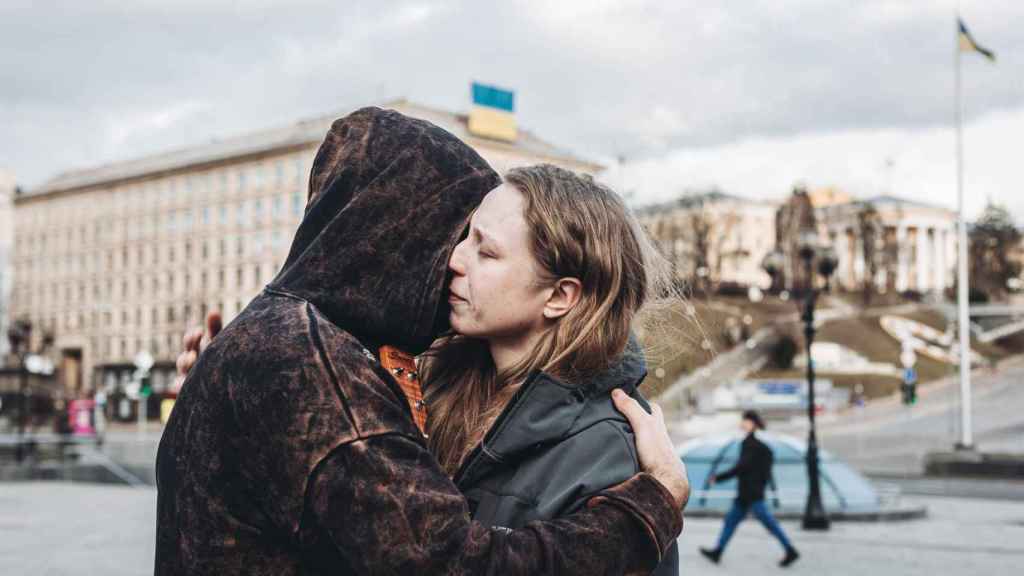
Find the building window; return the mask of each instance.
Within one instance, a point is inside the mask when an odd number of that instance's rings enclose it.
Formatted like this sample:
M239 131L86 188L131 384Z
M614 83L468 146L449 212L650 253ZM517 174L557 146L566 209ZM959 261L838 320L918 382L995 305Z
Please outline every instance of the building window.
M220 225L226 225L228 221L228 211L226 205L220 205L218 209L218 219Z
M283 215L283 198L279 195L274 195L272 202L272 216L275 220L279 220Z
M240 266L236 271L236 287L242 287L243 285L243 270Z
M304 205L302 197L298 192L292 193L291 202L292 206L291 207L292 215L298 217L303 215Z

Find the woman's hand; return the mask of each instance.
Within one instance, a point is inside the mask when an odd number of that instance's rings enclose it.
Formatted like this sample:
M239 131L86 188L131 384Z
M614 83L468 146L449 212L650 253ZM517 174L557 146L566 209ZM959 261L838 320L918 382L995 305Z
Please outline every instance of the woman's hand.
M690 487L683 462L677 455L667 431L661 409L657 404L651 404L652 413L648 414L638 402L617 388L611 395L616 408L628 419L635 435L638 457L642 469L663 484L675 498L677 506L681 511L685 506L690 496Z
M199 355L222 328L222 321L220 313L212 310L206 317L206 332L203 328L198 327L184 334L182 339L183 351L177 356L176 365L178 376L175 384L178 389L197 360Z

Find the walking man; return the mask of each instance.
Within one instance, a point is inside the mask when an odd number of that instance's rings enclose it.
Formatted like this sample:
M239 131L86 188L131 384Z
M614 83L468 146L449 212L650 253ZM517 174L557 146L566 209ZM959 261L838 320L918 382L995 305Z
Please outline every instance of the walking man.
M743 413L740 426L747 435L742 444L739 461L736 466L724 472L711 477L710 485L736 477L738 478L738 495L725 518L723 527L716 549L700 548L701 554L714 563L718 563L737 526L751 512L780 543L784 547L785 555L779 565L786 568L800 557L764 501L765 488L770 480L773 462L773 454L770 448L756 436L756 432L765 428L762 418L756 411L748 410Z

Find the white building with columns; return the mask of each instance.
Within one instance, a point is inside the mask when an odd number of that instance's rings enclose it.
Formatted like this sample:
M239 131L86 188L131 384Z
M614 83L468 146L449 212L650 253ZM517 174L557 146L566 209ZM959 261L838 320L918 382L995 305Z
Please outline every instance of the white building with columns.
M875 280L878 290L911 291L940 294L953 284L957 254L956 215L954 211L938 206L887 195L857 201L847 202L815 207L819 229L837 251L838 265L834 280L842 289L855 290L862 288L870 269L865 258L863 234L866 229L861 223L861 215L867 206L872 206L877 213L875 229L874 255L877 268Z

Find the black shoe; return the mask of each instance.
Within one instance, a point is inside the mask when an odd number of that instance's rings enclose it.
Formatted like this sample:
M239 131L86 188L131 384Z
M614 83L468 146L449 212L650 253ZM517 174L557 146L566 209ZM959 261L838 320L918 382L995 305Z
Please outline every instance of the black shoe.
M780 561L779 566L782 567L786 567L790 565L796 561L800 556L795 548L791 548L786 551L784 558Z
M720 560L721 555L721 551L717 549L699 548L700 553L706 558L713 563L718 564Z

